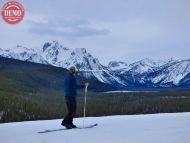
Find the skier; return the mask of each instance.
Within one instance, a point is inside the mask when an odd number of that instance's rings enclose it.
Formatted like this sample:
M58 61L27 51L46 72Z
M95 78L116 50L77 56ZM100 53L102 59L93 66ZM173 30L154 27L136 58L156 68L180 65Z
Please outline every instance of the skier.
M63 120L61 125L66 127L68 129L76 128L76 125L73 124L73 119L76 115L76 100L77 92L77 88L83 88L89 84L90 83L86 82L85 85L77 85L76 83L76 79L75 77L76 71L75 67L70 67L68 71L68 75L65 77L64 82L64 94L67 107L68 112L64 119L65 120Z

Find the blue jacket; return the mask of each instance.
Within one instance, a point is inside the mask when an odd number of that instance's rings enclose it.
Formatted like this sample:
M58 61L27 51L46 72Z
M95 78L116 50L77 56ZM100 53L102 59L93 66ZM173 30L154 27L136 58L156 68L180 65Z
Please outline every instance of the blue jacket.
M64 82L64 96L75 96L73 97L77 96L77 88L80 87L81 88L85 86L83 85L78 85L76 84L76 80L75 76L74 76L70 74L69 74L65 77Z

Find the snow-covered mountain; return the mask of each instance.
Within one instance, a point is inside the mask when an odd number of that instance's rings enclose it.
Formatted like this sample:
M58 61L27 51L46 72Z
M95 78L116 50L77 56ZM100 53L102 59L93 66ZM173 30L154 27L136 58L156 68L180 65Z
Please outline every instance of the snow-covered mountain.
M74 49L65 47L58 42L56 40L51 43L48 42L44 44L43 48L35 49L31 49L21 46L16 46L16 48L8 49L6 50L0 49L0 56L10 58L38 63L47 64L59 67L68 68L75 65L79 72L78 73L84 77L100 81L100 82L110 84L119 84L124 85L124 83L122 83L118 77L114 77L107 68L102 65L97 58L95 58L83 48L78 48Z
M66 47L62 45L56 41L50 42L45 43L42 48L31 49L19 45L14 48L10 49L0 49L0 56L8 58L18 59L19 60L33 62L38 63L47 64L59 67L68 68L72 66L76 66L79 74L87 78L100 81L100 82L105 83L110 85L124 88L149 87L175 87L177 86L190 87L190 60L176 60L172 59L155 61L147 58L130 64L122 61L111 61L108 66L104 66L100 63L98 59L94 57L83 48L76 48L74 49Z
M18 45L12 49L5 49L7 50L0 49L0 56L9 58L16 59L24 61L28 61L38 63L47 64L46 60L44 59L43 58L39 53L37 50L27 48L20 45Z
M181 84L180 83L185 77L187 81L186 75L190 74L190 60L181 60L183 61L173 62L174 63L168 66L168 64L162 66L159 70L154 72L154 73L158 73L156 75L151 78L154 84L155 83L164 84L171 83L175 85Z
M64 47L61 45L56 41L52 42L54 43L45 43L43 47L43 51L41 54L44 59L46 59L47 62L52 65L65 68L68 68L74 65L79 70L79 74L85 76L83 77L91 78L95 79L104 83L113 84L124 84L116 77L112 76L112 75L107 68L102 65L97 58L95 58L83 48L79 48L73 49L65 47Z
M152 71L159 67L163 66L164 65L168 65L168 66L172 64L177 62L178 61L173 59L163 60L159 60L157 61L147 58L144 59L130 64L129 65L123 62L111 61L113 62L109 63L108 67L110 70L120 72L120 74L122 74L126 72L131 72L137 74L141 74L143 73Z
M129 71L136 73L141 73L139 74L153 70L154 68L158 66L158 65L159 64L154 61L150 59L147 58L136 62L129 65L126 70Z
M112 68L110 65L108 66L115 76L118 76L123 79L128 83L126 83L124 84L128 85L129 82L131 86L132 84L134 88L135 86L150 87L170 87L181 86L190 87L190 60L180 60L182 61L171 59L159 61L155 61L147 58L128 65L125 66L127 67L122 66L122 68ZM117 63L114 64L117 65Z

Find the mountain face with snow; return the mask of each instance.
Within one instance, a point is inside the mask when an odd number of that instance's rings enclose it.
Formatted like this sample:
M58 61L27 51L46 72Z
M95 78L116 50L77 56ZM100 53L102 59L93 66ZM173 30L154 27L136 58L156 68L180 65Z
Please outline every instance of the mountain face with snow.
M52 65L57 67L68 68L74 65L78 70L78 74L89 79L95 80L117 87L124 89L142 87L140 88L171 87L190 87L190 60L182 60L180 61L172 59L160 61L155 61L147 58L130 64L126 63L122 61L111 61L108 66L104 66L100 63L98 59L94 57L83 48L78 48L74 49L66 47L62 45L56 41L52 41L54 42L49 42L45 43L43 47L39 49L32 49L24 47L19 45L14 48L10 49L0 49L0 56L3 57L9 58L38 63Z
M33 62L38 63L47 64L46 60L42 59L44 58L40 56L42 55L38 54L38 52L36 50L27 48L19 45L18 45L13 49L15 50L9 49L5 49L7 50L0 49L0 55L1 57L5 57L14 59L18 59L19 60Z
M78 48L74 49L65 47L60 44L56 41L51 42L53 43L45 43L42 49L31 49L21 46L16 46L16 48L4 50L0 48L0 56L15 59L32 62L45 64L52 65L57 67L68 68L74 65L78 69L78 73L86 78L92 79L105 83L112 85L123 85L125 84L121 82L118 77L114 77L107 68L102 65L97 58L95 58L83 48Z
M152 78L150 78L154 84L159 84L164 85L171 84L175 85L175 86L184 84L185 86L185 82L189 82L190 80L189 76L190 72L190 60L183 60L181 61L171 63L173 64L168 63L168 64L162 66L162 67L155 71L148 74L147 73L147 78L150 77Z
M141 60L131 64L124 66L119 66L121 62L111 62L114 63L113 68L111 65L113 64L109 64L109 68L112 72L113 75L119 77L125 81L125 85L131 87L143 87L145 88L150 87L148 88L157 87L190 87L190 67L189 69L190 64L190 60L182 60L180 61L172 59L167 60L163 61L155 61L147 58L142 60Z

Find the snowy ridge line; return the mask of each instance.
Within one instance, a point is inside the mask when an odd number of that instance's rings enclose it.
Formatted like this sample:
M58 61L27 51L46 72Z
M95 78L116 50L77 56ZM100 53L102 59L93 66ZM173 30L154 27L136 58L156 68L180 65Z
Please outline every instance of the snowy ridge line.
M119 88L137 88L139 87L144 88L148 87L155 88L160 88L185 87L190 88L190 60L177 60L173 59L163 60L154 60L147 58L130 64L125 62L119 61L111 61L107 66L103 66L99 60L91 55L85 48L68 48L62 45L57 41L51 42L46 42L42 48L32 49L19 45L12 49L4 49L4 50L0 48L0 57L2 57L37 63L45 64L68 69L70 67L75 65L78 70L80 75L93 80L97 80L103 83L109 84ZM84 70L84 64L87 67ZM86 71L86 77L85 73Z

